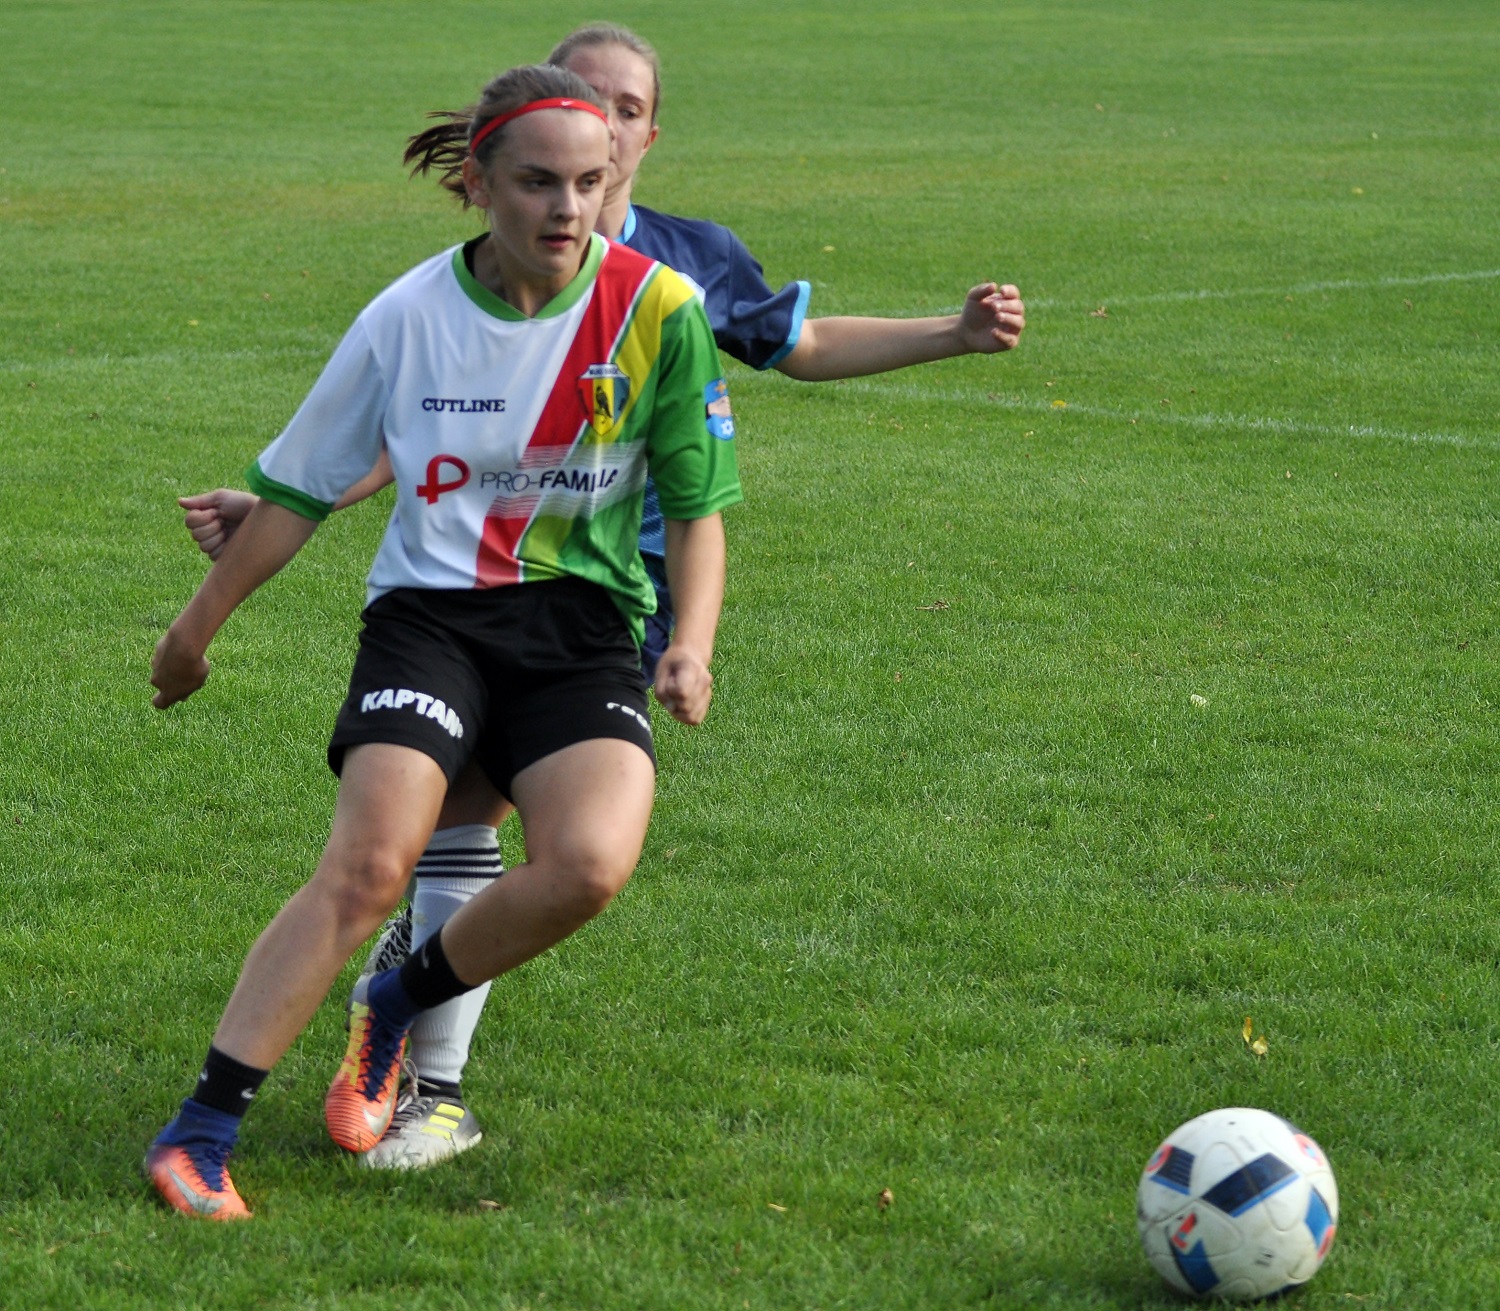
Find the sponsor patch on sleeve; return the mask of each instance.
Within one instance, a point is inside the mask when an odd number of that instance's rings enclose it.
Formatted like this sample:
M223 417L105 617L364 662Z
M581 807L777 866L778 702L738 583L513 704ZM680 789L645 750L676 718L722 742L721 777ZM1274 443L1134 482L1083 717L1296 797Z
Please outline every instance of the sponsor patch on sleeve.
M707 385L704 392L707 429L714 438L724 441L732 440L735 435L735 427L725 378L720 378Z

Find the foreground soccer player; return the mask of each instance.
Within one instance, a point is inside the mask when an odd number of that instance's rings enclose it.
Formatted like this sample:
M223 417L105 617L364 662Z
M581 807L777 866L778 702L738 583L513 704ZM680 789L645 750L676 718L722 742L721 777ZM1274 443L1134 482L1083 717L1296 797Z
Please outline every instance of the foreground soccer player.
M604 99L614 134L611 167L597 231L680 271L700 289L719 349L755 369L773 369L802 381L826 381L881 372L968 353L998 353L1017 346L1025 326L1024 307L1017 287L984 282L968 291L961 313L927 318L807 317L812 288L800 280L774 291L765 281L760 264L733 231L716 223L664 214L632 203L637 169L659 135L660 65L654 49L628 28L596 23L570 33L551 53L549 61L579 74ZM423 1015L412 1030L411 1059L419 1080L403 1089L395 1118L382 1143L361 1159L373 1168L426 1166L477 1144L482 1134L463 1097L460 1082L488 989L477 989ZM365 969L396 962L501 873L497 829L510 809L478 771L469 770L454 784L432 843L417 864L410 908L383 933ZM664 567L664 529L653 488L648 482L640 549L658 593L658 610L648 618L642 656L648 679L672 634L674 606ZM255 500L246 493L221 489L182 500L189 529L205 553L216 555ZM444 169L445 185L462 188L458 174L470 125L465 112L415 137L406 158L420 170ZM379 489L385 480L379 471L354 489L343 505Z
M295 417L250 471L260 500L153 654L154 704L163 709L192 694L208 677L207 645L233 609L293 557L342 495L386 452L398 490L397 508L372 568L359 652L327 754L341 780L331 834L317 870L264 931L247 958L192 1094L151 1146L145 1166L159 1192L177 1210L221 1220L249 1216L226 1168L244 1112L261 1081L309 1021L347 960L396 904L429 840L451 782L470 761L522 817L529 859L468 902L404 964L363 980L351 1011L350 1046L325 1102L329 1133L349 1151L368 1151L390 1123L407 1030L416 1016L542 953L603 910L632 874L643 843L654 791L654 755L638 647L655 595L636 548L648 469L667 515L667 572L678 606L676 633L655 670L655 697L681 722L701 723L712 697L709 669L724 584L722 509L740 500L728 403L710 328L691 287L668 268L595 235L613 142L605 111L585 82L554 66L515 69L487 85L471 118L460 175L465 201L486 213L486 234L417 266L363 311Z

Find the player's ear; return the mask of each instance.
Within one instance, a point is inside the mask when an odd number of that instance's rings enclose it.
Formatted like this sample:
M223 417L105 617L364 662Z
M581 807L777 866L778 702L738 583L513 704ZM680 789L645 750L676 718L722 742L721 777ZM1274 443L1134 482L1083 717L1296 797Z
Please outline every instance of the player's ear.
M482 169L473 156L467 156L463 161L461 168L461 175L470 204L481 209L489 209L489 189Z
M642 151L642 157L649 150L656 140L660 130L659 124L653 124Z

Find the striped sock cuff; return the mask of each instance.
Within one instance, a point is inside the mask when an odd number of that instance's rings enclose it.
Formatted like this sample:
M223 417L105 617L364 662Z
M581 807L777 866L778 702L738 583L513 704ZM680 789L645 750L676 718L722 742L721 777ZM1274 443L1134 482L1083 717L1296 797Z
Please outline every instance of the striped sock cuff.
M435 832L415 867L415 878L450 878L492 880L505 872L499 848L497 831L492 825L473 824L449 827Z

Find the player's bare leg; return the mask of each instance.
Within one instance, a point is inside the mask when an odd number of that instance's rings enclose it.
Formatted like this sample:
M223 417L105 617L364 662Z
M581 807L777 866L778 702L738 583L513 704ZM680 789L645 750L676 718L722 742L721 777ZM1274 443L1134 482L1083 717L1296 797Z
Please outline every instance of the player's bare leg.
M387 1030L403 1032L419 1012L461 994L476 982L504 973L556 944L603 910L625 884L639 859L653 800L655 775L650 757L635 744L617 739L593 739L559 750L523 771L512 783L527 842L527 860L468 902L400 968L376 974L357 998L359 1008ZM353 1114L330 1114L329 1126L336 1141L361 1152L362 1127ZM360 1078L347 1057L333 1088L357 1086ZM373 1114L382 1095L377 1091L367 1104ZM349 1105L362 1112L366 1104L347 1097Z
M391 1123L377 1146L360 1156L361 1164L374 1169L427 1168L480 1144L484 1135L479 1122L467 1104L461 1081L490 988L488 983L421 1014L410 1029L404 1074ZM397 966L471 899L504 874L497 831L514 809L471 759L451 785L431 840L417 863L408 893L408 903L387 921L364 966L363 977Z
M248 956L193 1095L153 1143L144 1164L154 1185L170 1206L190 1214L218 1220L246 1218L250 1215L228 1174L227 1162L250 1099L269 1069L301 1032L347 959L397 899L437 815L446 786L442 771L428 756L406 747L372 744L351 749L346 756L332 833L316 872L263 933Z
M640 857L654 798L655 772L650 758L631 742L610 738L581 742L545 757L517 775L512 787L525 835L527 859L453 916L442 932L443 945L455 974L462 979L490 979L509 971L561 941L603 910L627 882Z
M442 771L428 755L408 747L375 742L351 748L346 754L331 834L322 859L310 881L293 896L252 947L213 1040L216 1047L248 1065L269 1070L306 1026L345 964L396 904L432 831L447 786Z

